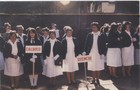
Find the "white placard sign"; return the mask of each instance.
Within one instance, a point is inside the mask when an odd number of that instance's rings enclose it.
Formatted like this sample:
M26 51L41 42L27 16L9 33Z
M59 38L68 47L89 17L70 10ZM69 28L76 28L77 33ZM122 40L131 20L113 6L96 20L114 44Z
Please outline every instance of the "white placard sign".
M92 60L92 56L90 55L81 56L83 55L77 57L78 63L89 62Z
M26 46L25 47L25 53L42 53L42 46L37 45L39 46L28 45Z

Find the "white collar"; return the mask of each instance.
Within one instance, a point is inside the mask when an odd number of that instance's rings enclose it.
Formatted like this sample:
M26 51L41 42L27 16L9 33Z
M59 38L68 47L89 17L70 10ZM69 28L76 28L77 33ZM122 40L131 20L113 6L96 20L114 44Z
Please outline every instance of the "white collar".
M66 39L68 40L72 39L72 35L71 37L67 37L66 35Z
M17 38L16 41L13 43L9 38L8 42L9 44L14 45L18 42Z
M19 37L23 37L25 34L23 32L21 36L17 33L18 38Z
M44 38L46 38L46 36L43 35ZM47 35L47 39L48 37L49 39L49 35Z
M100 34L99 30L98 32L92 32L93 35L100 35Z
M51 42L58 40L55 38L56 39L51 39L50 37L49 41L53 41Z

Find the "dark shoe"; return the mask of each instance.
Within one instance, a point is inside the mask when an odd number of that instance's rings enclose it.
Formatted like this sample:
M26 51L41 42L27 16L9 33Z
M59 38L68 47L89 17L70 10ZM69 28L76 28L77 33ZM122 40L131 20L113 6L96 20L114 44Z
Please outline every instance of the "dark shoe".
M67 85L69 86L73 83L70 82L68 82Z
M31 89L37 89L37 86L31 86Z
M114 78L118 78L118 76L117 75L113 75Z
M100 82L98 78L96 81L98 86L100 86Z
M72 81L72 84L76 84L76 82L74 81Z
M30 87L32 90L34 86L30 86Z
M93 80L91 84L95 84L95 80Z
M33 89L37 89L38 87L39 86L34 86Z
M94 79L91 84L95 84L93 85L97 86L97 83Z

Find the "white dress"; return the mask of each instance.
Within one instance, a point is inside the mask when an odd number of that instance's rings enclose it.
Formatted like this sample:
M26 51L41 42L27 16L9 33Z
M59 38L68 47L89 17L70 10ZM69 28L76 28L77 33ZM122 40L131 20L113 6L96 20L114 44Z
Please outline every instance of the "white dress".
M122 60L123 66L129 66L134 65L134 47L132 42L131 45L128 47L126 47L122 48ZM131 38L130 32L126 31L126 32Z
M93 71L100 71L104 69L104 59L103 61L100 57L100 55L98 51L98 47L97 43L98 37L100 33L100 32L94 34L93 32L94 36L93 34L93 45L91 51L89 55L92 55L92 61L90 62L88 62L88 68L87 66L88 70Z
M122 66L121 53L121 49L119 48L108 48L107 55L107 66L118 67Z
M62 65L63 69L63 72L73 72L79 70L77 58L75 56L74 47L75 49L74 43L72 37L66 37L67 43L67 49L66 58L67 59L63 60L63 67Z
M53 40L50 39L51 47L50 55L51 56L47 57L46 62L47 60L46 65L43 66L43 73L42 74L50 78L58 76L63 74L62 71L62 70L61 66L56 66L54 63L55 59L54 61L53 51L53 47L56 40L57 39Z
M108 48L107 55L107 66L118 67L122 66L121 53L121 49L119 48Z
M9 57L5 59L4 72L5 75L10 76L19 76L23 74L23 65L22 65L20 60ZM13 44L9 39L8 43L10 43L12 47L12 53L13 55L17 55L18 49L17 48L17 44L16 43L18 42L16 42Z
M0 70L3 70L4 68L4 59L3 54L0 50Z

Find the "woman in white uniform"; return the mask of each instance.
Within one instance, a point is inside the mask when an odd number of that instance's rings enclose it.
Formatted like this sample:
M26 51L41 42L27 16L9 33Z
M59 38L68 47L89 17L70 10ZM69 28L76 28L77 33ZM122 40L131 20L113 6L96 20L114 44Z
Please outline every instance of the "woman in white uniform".
M56 39L56 35L54 30L50 30L49 35L50 35L50 39L49 40L45 42L44 46L43 55L44 59L44 63L45 65L43 67L43 72L42 74L50 78L49 83L50 85L48 86L55 86L55 82L56 82L55 78L58 76L63 74L62 71L62 70L61 66L55 65L55 60L56 60L62 56L61 54L62 54L61 44L59 40Z
M100 34L99 30L100 30L98 22L95 22L91 23L91 26L92 32L87 35L85 46L84 51L82 54L85 55L91 55L92 57L92 61L90 62L88 62L88 67L86 68L90 71L92 71L93 75L93 81L92 83L96 85L100 85L99 81L100 73L101 70L104 70L104 62L105 48L105 44L106 44L105 40L105 36L102 34Z
M72 28L68 28L67 30L66 28L66 37L67 38L63 39L62 44L63 60L64 58L63 63L63 72L66 72L67 74L68 84L75 83L74 76L74 72L78 70L79 70L78 63L76 57L78 56L79 52L79 45L77 39L73 37L72 36L73 31Z
M5 63L4 74L10 77L11 77L11 88L17 88L19 83L19 76L23 74L23 67L21 63L21 59L23 56L23 48L21 42L20 43L17 39L16 32L10 32L9 37L9 39L5 45L4 52L5 59Z
M117 78L118 77L116 72L116 68L122 66L121 59L121 48L120 50L121 46L121 38L122 40L121 35L121 24L119 25L115 24L117 23L112 23L111 25L111 29L109 34L108 37L108 44L107 59L107 65L109 68L109 72L111 76Z
M131 22L127 21L126 20L123 24L122 31L123 32L122 41L123 48L122 49L122 62L123 66L122 71L124 78L126 76L126 72L128 76L131 76L131 68L133 64L134 66L134 52L133 39L131 34L131 30L129 29L131 29L130 25L131 27Z
M140 43L140 39L139 41L140 37L140 25L139 25L136 30L135 34L134 35L134 45L135 49L134 52L135 50L134 54L135 58L134 56L135 63L136 65L140 65L140 47L139 49Z

